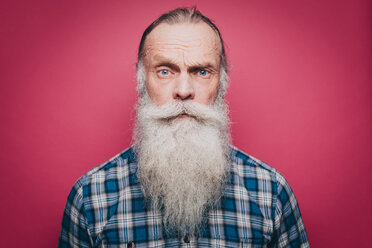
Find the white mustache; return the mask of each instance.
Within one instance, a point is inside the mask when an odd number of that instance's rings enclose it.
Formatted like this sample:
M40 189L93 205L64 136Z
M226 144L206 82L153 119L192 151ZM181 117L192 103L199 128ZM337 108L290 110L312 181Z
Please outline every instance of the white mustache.
M224 115L221 115L220 111L217 111L214 106L200 104L191 100L187 101L173 101L167 104L160 106L156 106L152 104L142 113L141 114L145 119L149 118L161 121L169 121L174 119L182 115L187 115L194 118L199 121L204 122L219 122L225 119Z

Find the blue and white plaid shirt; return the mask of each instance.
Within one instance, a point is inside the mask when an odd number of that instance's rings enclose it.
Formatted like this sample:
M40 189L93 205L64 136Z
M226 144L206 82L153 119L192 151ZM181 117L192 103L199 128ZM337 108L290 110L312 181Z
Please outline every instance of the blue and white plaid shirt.
M262 247L309 247L307 236L299 208L293 192L283 176L270 166L232 147L231 150L232 162L227 184L219 207L208 212L208 221L198 238L192 237L170 237L165 234L162 225L162 218L161 214L146 207L140 185L136 175L137 167L136 158L132 148L127 149L107 162L93 169L80 178L75 184L68 197L63 217L58 247L108 247L112 248L123 247L247 247L257 248Z

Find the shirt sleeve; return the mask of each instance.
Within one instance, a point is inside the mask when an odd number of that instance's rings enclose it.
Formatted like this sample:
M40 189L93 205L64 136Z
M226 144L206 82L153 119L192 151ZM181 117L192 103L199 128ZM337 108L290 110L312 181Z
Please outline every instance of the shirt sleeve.
M74 186L71 191L68 197L65 207L63 215L61 230L58 242L58 248L63 248L78 247L80 248L93 247L92 243L93 244L88 227L88 224L85 215L83 200L82 188L79 180Z
M277 196L275 202L274 227L274 238L271 247L277 247L282 248L286 247L297 248L306 248L310 247L308 240L307 235L302 218L298 204L294 194L288 183L283 176L278 173L277 178L278 185Z

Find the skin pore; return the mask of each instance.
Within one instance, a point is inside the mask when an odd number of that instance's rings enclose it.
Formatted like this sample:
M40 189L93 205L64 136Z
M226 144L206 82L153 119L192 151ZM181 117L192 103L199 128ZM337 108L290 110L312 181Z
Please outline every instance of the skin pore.
M144 65L145 69L147 91L154 104L160 106L169 103L174 100L193 100L198 103L206 105L210 105L214 103L218 92L220 72L220 42L216 34L213 29L203 22L197 23L181 23L173 24L163 23L156 27L148 36L145 45Z

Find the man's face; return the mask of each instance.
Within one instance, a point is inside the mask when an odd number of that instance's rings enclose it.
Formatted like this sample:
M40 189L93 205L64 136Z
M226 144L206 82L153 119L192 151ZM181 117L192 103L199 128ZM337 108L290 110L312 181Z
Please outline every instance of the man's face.
M206 105L214 104L218 91L220 74L220 43L216 34L213 29L203 22L195 24L186 23L172 24L163 23L156 27L148 36L145 45L144 68L145 66L146 84L147 92L154 103L159 106L166 104L174 100L193 100L198 103Z
M168 231L174 230L181 235L198 233L202 223L203 217L208 208L215 206L220 198L228 166L229 141L227 108L222 98L218 94L219 84L227 86L227 77L220 67L221 45L219 39L213 29L203 22L195 24L184 23L171 25L163 23L156 27L147 37L144 48L144 58L139 71L140 97L137 112L137 119L135 133L135 148L138 155L138 176L145 196L151 203L152 208L162 212L164 225ZM145 85L147 89L143 89L143 78L144 74L146 79ZM187 115L195 118L177 118ZM148 92L149 97L143 93Z

